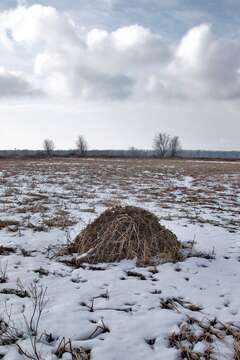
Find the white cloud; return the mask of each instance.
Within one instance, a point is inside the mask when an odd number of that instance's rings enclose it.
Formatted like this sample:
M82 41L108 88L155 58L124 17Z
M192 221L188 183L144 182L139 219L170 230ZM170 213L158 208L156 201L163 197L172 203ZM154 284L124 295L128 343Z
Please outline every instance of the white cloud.
M148 83L150 93L166 94L166 92L172 96L195 99L193 98L199 98L232 99L240 97L240 83L239 79L240 57L240 45L239 41L228 39L223 39L216 37L212 30L212 27L208 24L202 24L202 25L192 28L181 40L175 50L175 53L165 72L158 74L152 74L151 88Z
M108 71L121 71L126 73L130 71L135 74L138 71L142 72L143 68L149 68L155 66L159 67L167 64L171 57L171 52L169 46L165 44L159 35L152 32L150 30L138 25L132 25L130 26L122 27L112 32L102 31L104 30L94 29L88 32L86 38L86 42L87 46L86 55L93 66L108 69Z
M29 81L21 74L15 72L11 72L4 69L5 68L0 68L0 98L7 98L12 97L10 98L19 97L33 97L43 95L42 91L38 89L33 87Z
M19 44L31 46L37 43L44 43L50 46L55 46L61 38L64 43L69 42L72 44L77 44L79 40L76 32L73 26L71 26L67 18L59 13L55 8L48 6L34 5L29 7L25 6L19 6L15 9L5 11L0 14L0 27L1 31L7 33L10 41L15 42Z
M131 25L133 26L124 27L119 29L112 33L112 35L114 42L115 47L119 50L122 51L130 50L134 48L138 48L158 40L158 36L152 34L150 30L138 25Z
M201 98L232 99L240 97L239 69L240 65L240 46L237 40L217 38L209 24L203 24L193 28L176 44L167 44L161 36L142 26L136 24L119 28L114 31L109 31L97 28L89 30L81 28L70 18L52 7L40 5L26 6L22 5L14 9L0 13L0 40L6 52L10 49L18 55L25 56L29 64L33 64L32 75L45 92L53 96L70 96L91 99L125 99L129 97L140 97L147 96L168 99L196 99ZM32 59L27 59L28 53L32 53Z
M57 53L45 54L47 53L39 55L36 59L35 68L36 73L43 77L43 89L53 95L73 97L80 97L86 99L103 99L121 100L131 96L135 81L129 76L118 73L112 74L107 72L99 71L82 64L74 59L72 59L71 66L69 66L69 56L61 56Z
M108 32L105 30L97 29L93 29L87 33L86 40L88 48L93 51L96 50L101 50L109 40Z
M182 39L176 51L175 60L177 62L184 68L185 67L187 71L198 71L203 61L203 56L206 55L205 51L209 49L213 40L213 35L212 35L210 26L207 24L203 24L190 30Z

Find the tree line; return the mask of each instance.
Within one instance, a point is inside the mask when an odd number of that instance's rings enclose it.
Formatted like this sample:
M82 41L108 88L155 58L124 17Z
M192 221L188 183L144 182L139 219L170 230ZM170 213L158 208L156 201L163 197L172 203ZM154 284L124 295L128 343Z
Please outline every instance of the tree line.
M172 137L168 134L163 132L159 132L161 133L156 134L153 140L153 148L155 156L162 157L162 158L167 157L177 157L181 149L181 145L180 140L178 136L174 136ZM83 157L87 156L88 152L88 143L83 135L79 135L76 141L75 153L79 156ZM43 147L44 151L47 156L53 156L55 148L55 142L51 139L45 139L43 143ZM138 156L139 150L134 147L130 147L128 151L130 156Z

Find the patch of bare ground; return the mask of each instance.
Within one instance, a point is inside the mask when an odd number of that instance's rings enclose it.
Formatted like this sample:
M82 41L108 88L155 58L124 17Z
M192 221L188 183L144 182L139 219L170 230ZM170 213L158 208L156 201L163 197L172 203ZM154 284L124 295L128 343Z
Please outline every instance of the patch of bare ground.
M163 212L162 216L168 216L174 220L179 218L191 223L212 224L223 227L233 232L239 231L240 225L240 162L146 159L52 159L30 159L24 160L13 159L9 161L1 160L2 175L1 179L2 196L0 200L0 229L10 229L16 225L5 222L6 214L14 214L29 217L29 223L34 224L37 230L41 224L41 219L46 218L49 223L50 227L70 227L74 225L73 221L56 215L59 208L71 214L73 207L78 211L78 221L84 212L92 213L97 212L97 205L107 208L130 200L144 207L152 204ZM37 224L33 220L40 215ZM22 225L27 228L27 221ZM11 220L15 223L19 220Z

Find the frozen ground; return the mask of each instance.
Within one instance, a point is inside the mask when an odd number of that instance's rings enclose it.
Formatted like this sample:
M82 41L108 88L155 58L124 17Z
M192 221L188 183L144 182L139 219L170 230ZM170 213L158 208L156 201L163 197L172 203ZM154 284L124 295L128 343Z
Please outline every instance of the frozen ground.
M0 358L11 360L27 358L19 350L18 345L31 357L33 350L30 340L37 340L37 355L33 359L72 359L68 343L63 352L59 351L64 342L70 341L73 349L84 349L81 355L75 351L74 359L112 360L169 359L234 359L234 342L237 338L225 328L230 324L240 327L239 291L240 267L240 237L239 233L240 217L240 163L173 161L102 160L92 161L85 160L27 161L0 161L0 245L11 247L14 251L1 248L0 295ZM70 240L89 222L106 208L119 202L123 204L134 204L150 210L157 214L161 222L176 233L181 242L195 241L194 256L175 264L166 263L154 268L136 268L134 261L124 261L118 264L101 264L97 266L75 269L63 263L54 255L57 249ZM37 336L28 327L32 312L31 288L41 292L41 287L46 290L46 303L40 321ZM6 323L10 324L10 341L4 332Z

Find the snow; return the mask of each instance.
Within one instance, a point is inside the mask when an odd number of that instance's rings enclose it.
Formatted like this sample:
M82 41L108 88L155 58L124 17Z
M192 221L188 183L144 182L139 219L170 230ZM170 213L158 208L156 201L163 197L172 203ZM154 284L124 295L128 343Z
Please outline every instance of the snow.
M55 340L49 344L43 341L38 344L43 359L56 360L55 353L60 340L64 337L71 340L74 346L91 349L91 360L106 360L177 359L179 355L178 350L169 346L168 338L189 315L201 320L215 318L224 323L230 323L240 326L239 300L240 294L239 284L240 272L240 236L236 223L227 225L230 219L234 219L234 211L239 211L239 194L235 186L240 173L230 174L225 184L226 190L216 196L224 211L219 212L215 209L204 209L201 204L197 206L200 213L192 222L192 214L196 209L196 204L174 203L166 195L162 201L147 192L149 188L154 187L155 191L166 191L165 171L163 165L153 176L148 168L126 180L120 175L124 168L123 164L118 162L116 166L122 169L119 176L114 175L115 183L109 176L97 182L93 175L90 162L85 161L81 163L51 163L51 169L35 162L20 167L18 173L10 174L13 170L9 164L2 171L1 176L7 180L1 183L1 219L15 219L21 222L20 230L11 232L7 228L0 230L1 245L16 247L16 252L0 256L1 270L7 265L7 282L0 284L0 290L12 288L16 289L19 279L26 290L33 283L47 288L47 303L40 322L40 333L51 333ZM125 260L118 263L97 265L103 270L76 269L66 265L53 255L54 251L71 239L89 222L105 209L103 201L117 199L122 196L122 202L141 206L156 213L163 224L173 231L181 242L195 241L195 251L215 254L213 259L190 257L176 264L168 263L157 266L157 272L153 273L151 267L137 268L134 260ZM6 308L11 309L15 326L26 333L26 329L22 311L29 319L32 311L31 298L0 293L1 316L6 318ZM28 220L37 225L41 224L61 208L68 212L70 217L75 220L73 225L61 227L54 226L45 231L35 231L27 226ZM168 184L174 182L179 197L186 200L185 191L194 189L198 181L197 187L206 190L208 181L214 179L209 177L200 184L200 179L191 175L180 174L176 179L168 178ZM32 199L30 193L46 195L48 211L18 213L17 209L25 206L24 199ZM192 311L180 305L174 310L161 308L161 299L180 298L200 307L200 311ZM227 338L223 342L215 341L216 359L233 359L232 338ZM21 360L25 357L18 353L16 344L0 347L0 354L4 354L7 360ZM28 337L17 341L23 348L31 350L31 345ZM126 274L130 270L145 275L145 280ZM195 351L204 351L206 343L195 344ZM191 214L180 216L186 205ZM2 196L7 189L14 189L8 197ZM102 333L101 328L103 322L109 331ZM106 160L101 167L97 171L106 170ZM70 359L70 354L65 353L61 359ZM28 251L30 256L24 256L21 249ZM45 269L45 275L35 271L40 269ZM93 207L95 212L82 211ZM199 220L202 216L207 220L203 223ZM107 165L111 173L111 162ZM171 205L168 209L160 205ZM137 196L145 194L142 200ZM236 197L226 197L227 193ZM93 300L93 310L89 311ZM66 176L67 171L70 175L69 180ZM150 339L155 339L152 346ZM101 329L95 332L97 326ZM228 208L226 200L230 202ZM215 220L215 224L208 220Z

